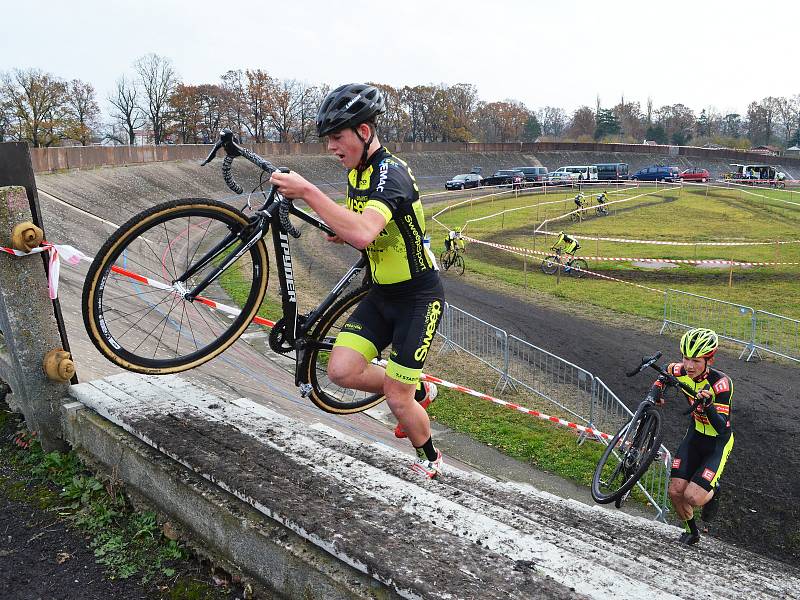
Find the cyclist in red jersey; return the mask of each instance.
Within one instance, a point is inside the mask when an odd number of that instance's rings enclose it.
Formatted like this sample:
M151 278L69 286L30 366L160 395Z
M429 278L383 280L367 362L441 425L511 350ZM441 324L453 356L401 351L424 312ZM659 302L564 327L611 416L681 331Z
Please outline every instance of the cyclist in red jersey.
M680 543L691 545L697 543L700 537L694 516L694 509L702 506L701 517L706 522L712 520L717 512L720 493L719 481L732 448L734 439L731 427L731 413L733 393L733 383L726 374L711 367L718 347L718 336L712 329L696 328L690 330L683 335L680 346L683 357L682 362L670 364L667 370L684 383L690 386L703 401L692 413L692 422L673 459L669 489L669 495L678 516L683 520L685 531L679 539ZM693 404L695 400L686 395L689 404ZM664 386L659 380L655 385Z

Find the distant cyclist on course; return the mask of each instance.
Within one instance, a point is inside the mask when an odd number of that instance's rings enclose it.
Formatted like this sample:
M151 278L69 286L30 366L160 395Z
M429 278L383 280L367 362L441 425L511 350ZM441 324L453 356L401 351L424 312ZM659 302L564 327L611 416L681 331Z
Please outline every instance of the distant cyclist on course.
M349 84L334 89L324 100L318 112L316 123L319 138L327 137L327 147L349 171L346 206L339 205L314 185L295 173L273 173L271 180L287 198L304 200L337 233L329 241L346 242L367 252L373 284L369 292L352 314L337 337L328 365L328 375L335 384L372 393L384 392L388 406L398 421L395 436L409 438L419 457L411 469L428 478L436 477L441 470L442 454L433 445L427 407L437 396L436 385L420 382L420 374L444 308L444 293L433 256L424 244L425 221L417 183L406 163L392 155L377 139L375 119L386 110L381 90L371 85ZM392 348L386 369L370 363L390 343Z
M560 230L558 237L552 246L551 249L555 251L559 248L563 248L563 252L568 255L570 259L574 258L575 253L581 247L577 240L566 233Z
M465 248L464 241L462 237L461 229L457 227L457 229L449 231L445 238L445 250L449 251L453 248L457 248L463 252Z
M681 339L680 347L683 358L681 362L669 364L667 370L696 391L697 396L705 400L692 414L692 422L673 459L669 489L669 495L677 514L684 522L685 531L679 539L680 543L691 545L699 542L700 536L694 517L694 507L702 507L701 518L706 522L712 521L718 511L720 491L719 481L733 446L734 438L730 421L733 393L733 383L726 374L711 367L718 347L718 336L713 330L702 328L688 330ZM694 400L686 396L691 405ZM655 385L663 386L658 380Z

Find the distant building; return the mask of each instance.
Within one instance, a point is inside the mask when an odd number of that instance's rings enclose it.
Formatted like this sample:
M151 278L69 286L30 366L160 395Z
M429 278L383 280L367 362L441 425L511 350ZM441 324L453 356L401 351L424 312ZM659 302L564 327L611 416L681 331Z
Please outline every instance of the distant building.
M800 146L795 145L785 150L784 153L785 156L800 156Z

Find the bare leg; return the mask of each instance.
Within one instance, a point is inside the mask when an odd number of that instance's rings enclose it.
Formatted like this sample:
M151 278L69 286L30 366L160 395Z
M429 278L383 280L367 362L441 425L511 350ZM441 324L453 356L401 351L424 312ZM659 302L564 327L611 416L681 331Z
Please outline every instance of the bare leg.
M367 362L364 356L358 351L342 346L336 346L331 353L328 366L328 375L332 382L340 386L372 393L380 393L384 391L385 369Z
M693 508L685 499L684 494L689 482L683 479L671 478L669 486L668 493L677 514L682 521L687 521L693 517Z
M403 383L388 377L384 377L383 390L386 396L386 402L392 412L407 434L414 447L421 447L431 436L430 421L427 413L414 398L416 385Z

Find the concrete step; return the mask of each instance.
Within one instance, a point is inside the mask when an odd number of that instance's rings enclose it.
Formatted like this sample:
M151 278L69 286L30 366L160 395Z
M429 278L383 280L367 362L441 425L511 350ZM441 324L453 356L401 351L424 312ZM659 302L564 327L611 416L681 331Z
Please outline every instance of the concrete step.
M524 484L506 483L448 466L439 480L426 481L408 469L412 457L380 444L365 445L326 425L307 425L249 400L199 386L177 376L149 377L127 373L71 387L71 396L126 431L256 509L270 526L277 523L354 570L382 583L392 595L414 598L552 598L581 597L604 598L798 598L799 571L706 536L696 547L684 548L674 543L681 531L668 525L559 498Z

